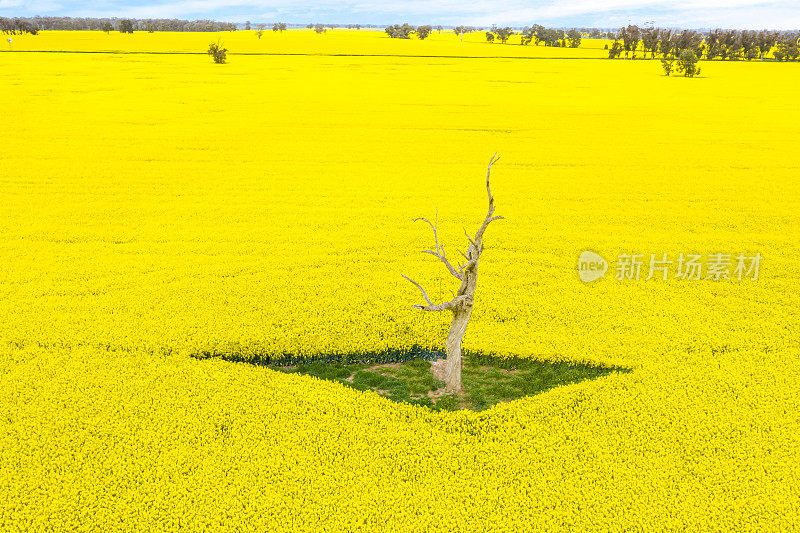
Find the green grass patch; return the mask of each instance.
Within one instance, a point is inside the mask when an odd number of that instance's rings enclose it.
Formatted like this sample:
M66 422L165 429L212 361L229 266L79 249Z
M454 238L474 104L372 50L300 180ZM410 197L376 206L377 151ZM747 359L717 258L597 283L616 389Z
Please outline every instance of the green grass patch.
M499 403L541 393L556 387L599 377L614 372L629 372L629 369L607 367L565 362L554 363L516 358L512 359L494 357L479 353L465 355L462 371L463 393L456 395L444 394L444 383L435 379L431 371L431 362L424 359L412 359L400 363L368 364L348 364L315 362L289 367L274 367L275 370L291 373L298 373L334 381L359 390L371 390L394 401L423 406L436 410L450 410L467 409L480 411Z

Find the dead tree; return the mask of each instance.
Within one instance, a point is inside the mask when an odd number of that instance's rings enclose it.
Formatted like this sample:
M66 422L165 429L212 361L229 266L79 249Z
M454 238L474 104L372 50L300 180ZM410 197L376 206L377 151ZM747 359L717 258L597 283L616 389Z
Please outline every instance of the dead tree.
M470 243L466 254L460 252L466 262L457 269L446 258L444 248L438 244L437 225L424 218L418 218L413 221L422 220L429 224L433 230L434 236L435 250L427 250L423 252L434 256L442 261L450 274L461 281L461 285L452 301L434 305L424 290L418 283L404 275L402 276L416 286L422 293L427 305L413 305L412 308L428 311L440 311L449 310L454 314L446 342L446 358L444 374L447 392L460 392L462 388L461 376L462 362L461 343L472 311L474 295L476 289L479 258L484 249L482 238L490 222L505 218L494 214L495 209L489 182L491 167L500 159L495 152L489 161L486 179L486 185L489 201L488 213L473 239L464 231Z

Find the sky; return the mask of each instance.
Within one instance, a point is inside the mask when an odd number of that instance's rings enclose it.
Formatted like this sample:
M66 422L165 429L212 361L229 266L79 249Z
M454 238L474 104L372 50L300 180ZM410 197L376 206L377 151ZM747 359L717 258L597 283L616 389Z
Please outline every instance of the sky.
M209 19L231 22L283 22L300 24L315 23L352 23L385 25L406 22L413 24L489 26L493 24L516 26L538 24L561 27L617 27L629 24L692 28L800 29L800 0L508 0L502 1L480 0L157 0L0 0L0 17L45 15L56 16Z

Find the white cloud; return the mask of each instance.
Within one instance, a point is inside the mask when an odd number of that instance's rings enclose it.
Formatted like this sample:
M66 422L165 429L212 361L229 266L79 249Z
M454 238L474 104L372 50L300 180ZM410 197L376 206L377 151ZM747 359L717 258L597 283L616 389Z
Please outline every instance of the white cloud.
M31 12L44 12L61 9L63 8L63 4L59 2L44 0L37 0L33 1L29 0L0 0L0 12L7 10L16 11L24 14Z

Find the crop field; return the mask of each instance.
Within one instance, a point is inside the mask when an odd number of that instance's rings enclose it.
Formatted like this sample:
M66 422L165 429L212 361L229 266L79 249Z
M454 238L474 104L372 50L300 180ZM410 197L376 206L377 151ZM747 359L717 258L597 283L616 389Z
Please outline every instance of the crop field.
M800 63L703 62L701 78L665 77L657 61L606 61L601 40L575 49L493 44L436 33L428 42L392 40L378 32L221 34L47 32L16 38L0 52L3 137L0 147L0 530L222 530L353 531L523 531L535 529L706 530L788 530L800 521L800 159ZM502 156L491 175L498 220L486 231L474 311L464 341L465 352L630 369L480 410L437 412L305 375L248 364L249 358L362 354L443 346L450 317L412 309L423 297L401 274L421 282L434 302L448 301L459 286L438 260L420 251L433 246L431 230L413 217L438 217L439 241L454 259L486 215L486 165L495 150ZM719 253L731 255L730 279L676 277L679 255L699 254L706 265ZM611 264L604 278L585 284L578 276L578 257L589 249ZM616 278L619 256L642 255L641 278ZM762 257L757 278L736 275L737 255ZM219 36L230 51L227 65L215 65L204 52ZM648 275L651 254L673 261L666 280Z

